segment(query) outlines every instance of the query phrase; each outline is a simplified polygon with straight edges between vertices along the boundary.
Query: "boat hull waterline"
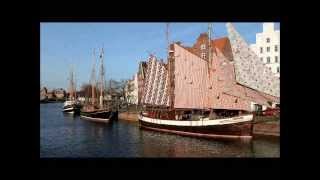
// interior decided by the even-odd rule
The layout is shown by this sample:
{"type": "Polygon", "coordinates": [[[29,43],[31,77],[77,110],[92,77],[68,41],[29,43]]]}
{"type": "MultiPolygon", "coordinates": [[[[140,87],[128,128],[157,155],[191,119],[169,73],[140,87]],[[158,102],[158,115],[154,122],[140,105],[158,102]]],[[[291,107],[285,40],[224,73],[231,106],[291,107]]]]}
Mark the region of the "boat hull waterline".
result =
{"type": "Polygon", "coordinates": [[[211,138],[252,138],[252,128],[253,124],[252,123],[253,115],[249,115],[239,116],[232,118],[219,119],[215,120],[209,120],[207,117],[201,120],[195,121],[168,120],[154,119],[139,115],[139,123],[141,128],[158,131],[176,134],[188,136],[211,138]]]}
{"type": "Polygon", "coordinates": [[[114,115],[112,111],[95,111],[93,112],[80,112],[80,117],[86,120],[90,120],[91,121],[107,123],[111,121],[114,117],[114,115]]]}

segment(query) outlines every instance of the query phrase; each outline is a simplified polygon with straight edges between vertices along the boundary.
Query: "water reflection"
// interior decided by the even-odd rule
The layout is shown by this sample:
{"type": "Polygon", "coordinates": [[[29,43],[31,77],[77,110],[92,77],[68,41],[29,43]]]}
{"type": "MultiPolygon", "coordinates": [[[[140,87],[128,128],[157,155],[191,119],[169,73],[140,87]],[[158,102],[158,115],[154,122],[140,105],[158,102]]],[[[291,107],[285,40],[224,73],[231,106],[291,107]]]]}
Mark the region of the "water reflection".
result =
{"type": "Polygon", "coordinates": [[[142,151],[141,156],[144,157],[262,157],[266,156],[279,157],[278,150],[277,148],[278,144],[277,139],[270,143],[265,143],[265,139],[245,140],[206,139],[194,138],[182,136],[163,133],[146,130],[140,130],[140,139],[142,151]]]}
{"type": "Polygon", "coordinates": [[[272,139],[254,138],[253,141],[244,141],[212,140],[188,137],[146,130],[140,129],[137,123],[135,123],[119,120],[113,123],[105,124],[88,121],[72,115],[62,113],[62,104],[44,104],[40,106],[40,157],[122,157],[280,157],[279,139],[272,139]]]}

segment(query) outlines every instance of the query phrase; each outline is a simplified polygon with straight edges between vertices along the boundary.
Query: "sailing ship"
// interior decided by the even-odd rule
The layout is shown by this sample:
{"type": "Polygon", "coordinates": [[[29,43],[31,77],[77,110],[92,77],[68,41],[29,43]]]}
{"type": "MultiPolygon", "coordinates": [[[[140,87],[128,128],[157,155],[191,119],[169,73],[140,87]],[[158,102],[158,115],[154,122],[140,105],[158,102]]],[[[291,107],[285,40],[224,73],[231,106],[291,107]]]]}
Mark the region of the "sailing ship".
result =
{"type": "Polygon", "coordinates": [[[231,23],[227,23],[227,27],[231,46],[231,52],[232,56],[226,57],[218,47],[211,43],[211,26],[209,26],[208,39],[208,58],[200,57],[179,43],[168,44],[168,51],[167,64],[160,61],[154,56],[150,56],[147,66],[143,91],[142,104],[144,109],[139,116],[139,124],[141,128],[189,136],[212,138],[252,138],[253,122],[254,115],[250,110],[251,102],[258,102],[262,104],[267,104],[267,101],[275,101],[279,95],[279,78],[273,78],[272,72],[264,66],[255,54],[251,51],[246,43],[233,27],[231,23]]]}
{"type": "Polygon", "coordinates": [[[100,75],[98,84],[97,82],[96,84],[95,75],[95,57],[94,58],[94,64],[92,70],[91,77],[90,82],[91,80],[91,102],[87,102],[83,107],[80,112],[80,117],[84,118],[84,119],[98,122],[102,122],[107,123],[111,121],[117,117],[117,112],[112,110],[111,106],[106,106],[104,102],[104,95],[105,73],[103,63],[103,56],[104,54],[103,47],[100,56],[100,71],[99,75],[100,75]],[[97,102],[96,93],[97,88],[95,87],[98,85],[100,95],[99,98],[99,102],[97,102]]]}
{"type": "Polygon", "coordinates": [[[80,111],[81,105],[79,101],[77,101],[76,92],[76,87],[74,78],[74,74],[73,70],[71,70],[70,75],[69,92],[69,96],[65,102],[64,101],[63,112],[75,114],[78,114],[80,111]]]}

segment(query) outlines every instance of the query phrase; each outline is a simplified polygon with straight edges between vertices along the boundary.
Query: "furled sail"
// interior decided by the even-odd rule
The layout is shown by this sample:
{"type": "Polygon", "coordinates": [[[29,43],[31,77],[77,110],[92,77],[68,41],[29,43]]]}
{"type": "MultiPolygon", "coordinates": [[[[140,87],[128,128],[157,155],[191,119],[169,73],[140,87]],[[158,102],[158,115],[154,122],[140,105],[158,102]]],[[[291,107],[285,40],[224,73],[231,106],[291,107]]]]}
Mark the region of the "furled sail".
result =
{"type": "Polygon", "coordinates": [[[155,56],[151,56],[148,61],[146,74],[144,86],[144,91],[142,99],[142,103],[147,105],[158,106],[169,106],[169,102],[168,89],[169,84],[168,71],[166,65],[162,62],[158,61],[155,56]]]}
{"type": "Polygon", "coordinates": [[[235,29],[231,23],[227,23],[226,25],[228,32],[231,45],[235,69],[235,76],[238,83],[256,90],[276,97],[280,97],[280,79],[273,74],[270,69],[263,64],[259,59],[257,55],[250,49],[248,45],[245,41],[235,29]]]}

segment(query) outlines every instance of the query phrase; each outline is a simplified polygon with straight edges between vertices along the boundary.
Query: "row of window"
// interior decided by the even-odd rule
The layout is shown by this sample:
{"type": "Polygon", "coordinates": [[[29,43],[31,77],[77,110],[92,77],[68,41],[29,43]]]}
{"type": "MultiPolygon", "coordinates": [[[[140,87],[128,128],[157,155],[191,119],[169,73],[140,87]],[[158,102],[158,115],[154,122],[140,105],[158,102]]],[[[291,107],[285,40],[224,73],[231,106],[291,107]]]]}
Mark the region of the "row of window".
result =
{"type": "MultiPolygon", "coordinates": [[[[278,56],[275,56],[275,63],[278,63],[278,56]]],[[[267,57],[267,63],[270,63],[270,57],[267,57]]],[[[260,60],[263,61],[263,57],[261,57],[260,60]]]]}
{"type": "MultiPolygon", "coordinates": [[[[279,46],[275,45],[274,50],[276,53],[278,51],[278,47],[279,46]]],[[[263,53],[263,47],[260,47],[260,53],[263,53]]],[[[270,47],[267,47],[266,50],[268,52],[270,52],[270,47]]]]}
{"type": "MultiPolygon", "coordinates": [[[[277,67],[277,73],[280,73],[280,67],[277,67]]],[[[268,68],[271,70],[271,67],[268,68]]]]}

